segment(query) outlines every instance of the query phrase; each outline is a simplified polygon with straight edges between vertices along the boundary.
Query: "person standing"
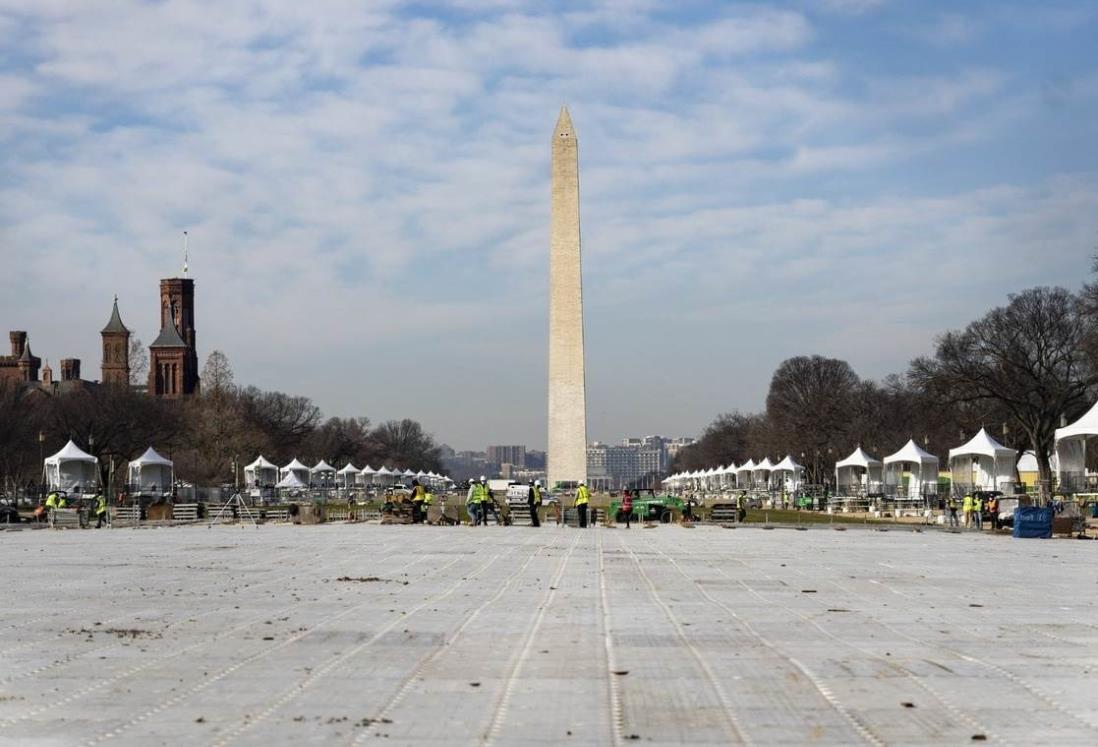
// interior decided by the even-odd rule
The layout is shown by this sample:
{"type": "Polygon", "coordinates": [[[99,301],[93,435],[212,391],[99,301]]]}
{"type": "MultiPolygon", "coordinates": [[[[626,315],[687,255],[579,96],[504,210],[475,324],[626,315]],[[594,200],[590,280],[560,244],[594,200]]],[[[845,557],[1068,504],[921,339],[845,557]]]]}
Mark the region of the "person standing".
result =
{"type": "Polygon", "coordinates": [[[107,500],[104,495],[100,491],[95,498],[96,504],[95,511],[97,518],[97,523],[95,528],[102,528],[107,521],[107,500]]]}
{"type": "Polygon", "coordinates": [[[580,528],[586,528],[588,525],[587,519],[588,515],[588,509],[590,498],[590,494],[585,482],[581,480],[576,492],[574,505],[577,511],[580,528]]]}
{"type": "Polygon", "coordinates": [[[977,530],[982,530],[983,495],[981,493],[977,493],[974,497],[972,514],[974,521],[974,525],[977,530]]]}
{"type": "Polygon", "coordinates": [[[997,495],[991,495],[988,500],[987,505],[992,530],[996,531],[1000,528],[999,517],[999,500],[997,495]]]}
{"type": "Polygon", "coordinates": [[[633,511],[633,498],[631,490],[626,489],[623,494],[621,507],[621,511],[624,516],[627,530],[631,527],[631,522],[633,511]]]}
{"type": "Polygon", "coordinates": [[[491,490],[487,483],[486,477],[481,476],[481,517],[484,525],[487,526],[488,511],[491,511],[497,526],[503,525],[491,490]]]}
{"type": "Polygon", "coordinates": [[[947,505],[949,513],[948,516],[948,525],[953,528],[959,528],[959,521],[957,513],[958,507],[956,498],[951,494],[947,501],[947,505]]]}
{"type": "Polygon", "coordinates": [[[412,524],[422,523],[424,515],[423,507],[426,496],[426,489],[417,479],[413,479],[412,484],[412,493],[411,497],[412,505],[412,524]]]}
{"type": "Polygon", "coordinates": [[[480,522],[480,498],[479,485],[475,479],[470,479],[466,500],[466,506],[469,516],[470,526],[477,526],[480,522]]]}
{"type": "Polygon", "coordinates": [[[531,486],[528,493],[528,505],[531,518],[531,525],[534,527],[540,527],[540,523],[539,510],[542,504],[541,484],[541,480],[535,480],[531,486]]]}
{"type": "Polygon", "coordinates": [[[963,499],[962,506],[964,528],[969,528],[971,524],[972,518],[973,500],[972,495],[966,493],[963,499]]]}

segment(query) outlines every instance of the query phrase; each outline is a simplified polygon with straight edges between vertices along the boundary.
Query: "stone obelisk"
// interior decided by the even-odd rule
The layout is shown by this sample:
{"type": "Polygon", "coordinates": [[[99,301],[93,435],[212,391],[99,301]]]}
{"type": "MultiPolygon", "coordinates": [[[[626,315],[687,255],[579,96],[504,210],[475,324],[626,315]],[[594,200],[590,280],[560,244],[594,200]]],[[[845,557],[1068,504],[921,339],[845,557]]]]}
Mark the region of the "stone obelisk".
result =
{"type": "Polygon", "coordinates": [[[551,140],[551,194],[549,310],[549,362],[547,482],[550,489],[558,483],[571,483],[586,479],[586,450],[587,446],[579,204],[578,143],[568,110],[563,106],[551,140]]]}

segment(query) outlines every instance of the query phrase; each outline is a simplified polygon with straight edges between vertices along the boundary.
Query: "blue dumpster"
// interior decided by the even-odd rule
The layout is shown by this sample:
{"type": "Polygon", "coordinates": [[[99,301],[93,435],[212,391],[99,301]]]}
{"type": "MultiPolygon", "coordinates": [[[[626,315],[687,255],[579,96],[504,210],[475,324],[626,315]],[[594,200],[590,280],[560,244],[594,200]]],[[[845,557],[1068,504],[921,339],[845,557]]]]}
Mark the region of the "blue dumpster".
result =
{"type": "Polygon", "coordinates": [[[1013,538],[1051,538],[1052,534],[1053,511],[1051,507],[1019,506],[1014,511],[1013,538]]]}

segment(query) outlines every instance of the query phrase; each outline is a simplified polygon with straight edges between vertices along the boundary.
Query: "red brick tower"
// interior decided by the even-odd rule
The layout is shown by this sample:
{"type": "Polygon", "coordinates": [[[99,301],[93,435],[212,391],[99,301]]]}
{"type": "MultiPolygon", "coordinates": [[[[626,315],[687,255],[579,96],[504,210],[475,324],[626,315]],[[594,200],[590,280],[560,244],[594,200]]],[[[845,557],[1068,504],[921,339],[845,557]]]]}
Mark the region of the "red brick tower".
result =
{"type": "Polygon", "coordinates": [[[199,388],[198,361],[195,343],[194,314],[194,279],[183,277],[160,280],[161,332],[150,348],[149,392],[157,396],[168,397],[178,397],[197,393],[199,388]]]}
{"type": "Polygon", "coordinates": [[[103,384],[129,386],[130,367],[128,358],[130,331],[125,327],[120,318],[116,295],[111,316],[107,325],[101,330],[102,344],[102,369],[101,380],[103,384]]]}

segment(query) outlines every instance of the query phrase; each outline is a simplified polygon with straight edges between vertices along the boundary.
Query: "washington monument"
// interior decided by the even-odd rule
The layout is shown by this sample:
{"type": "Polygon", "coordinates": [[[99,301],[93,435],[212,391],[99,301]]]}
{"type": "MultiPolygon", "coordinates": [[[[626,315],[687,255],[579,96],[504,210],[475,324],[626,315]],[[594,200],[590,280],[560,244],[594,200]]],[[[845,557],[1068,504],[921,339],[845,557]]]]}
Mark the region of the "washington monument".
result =
{"type": "Polygon", "coordinates": [[[579,204],[578,143],[568,110],[562,107],[552,138],[551,153],[550,294],[547,484],[551,488],[557,483],[586,480],[586,452],[587,448],[579,204]]]}

